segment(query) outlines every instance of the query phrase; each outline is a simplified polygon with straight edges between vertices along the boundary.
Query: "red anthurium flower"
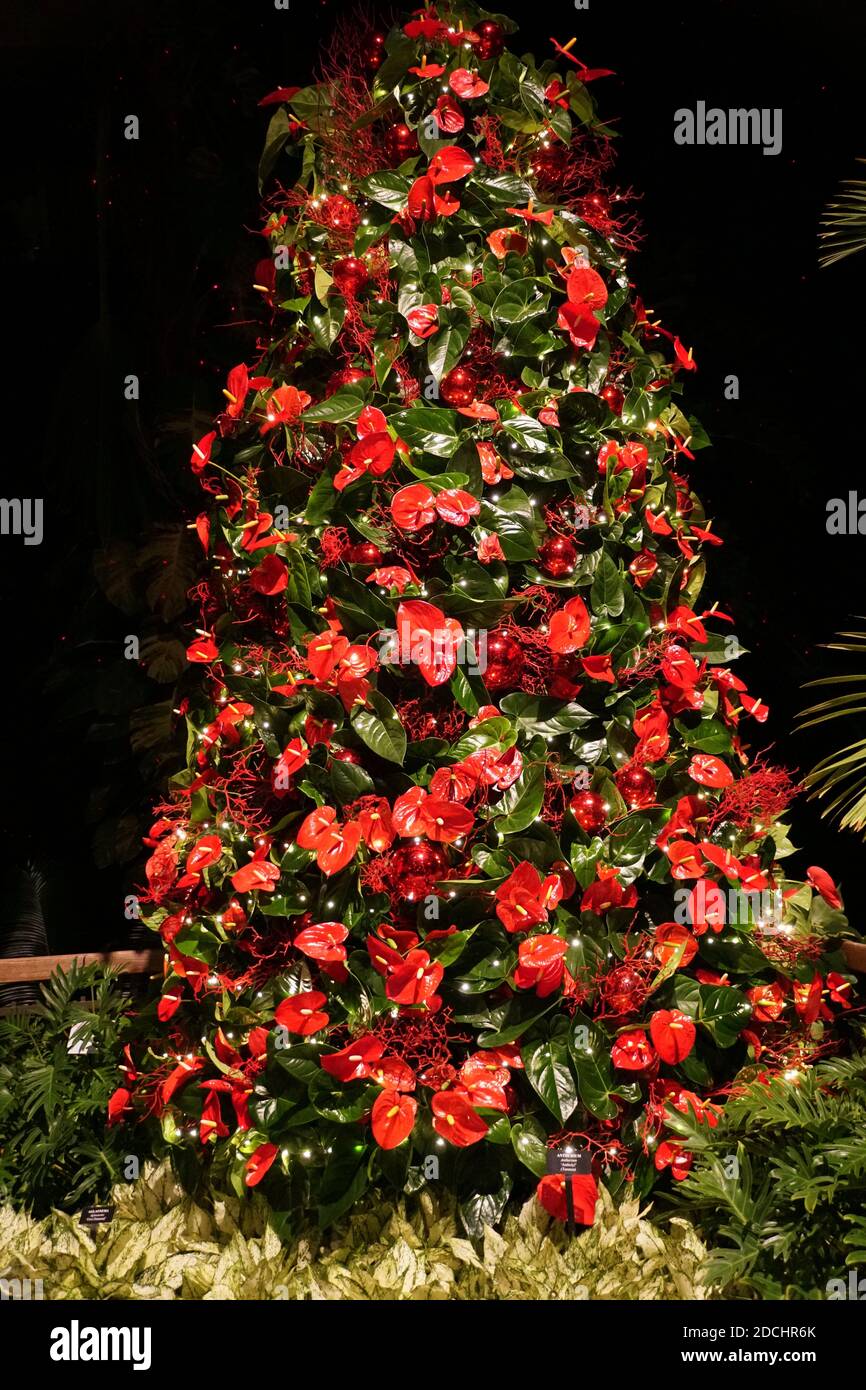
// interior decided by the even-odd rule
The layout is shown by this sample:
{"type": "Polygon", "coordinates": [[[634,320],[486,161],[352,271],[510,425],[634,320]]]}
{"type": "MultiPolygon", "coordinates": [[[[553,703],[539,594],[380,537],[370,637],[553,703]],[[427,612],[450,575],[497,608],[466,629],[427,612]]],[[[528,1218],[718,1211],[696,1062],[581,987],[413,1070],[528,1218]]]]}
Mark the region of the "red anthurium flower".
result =
{"type": "Polygon", "coordinates": [[[853,991],[852,981],[837,972],[831,971],[827,973],[826,982],[829,997],[834,1003],[838,1003],[845,1009],[851,1008],[851,995],[853,991]]]}
{"type": "Polygon", "coordinates": [[[494,1051],[478,1051],[468,1058],[460,1069],[459,1078],[462,1085],[469,1086],[480,1080],[492,1081],[500,1086],[508,1085],[510,1078],[510,1073],[508,1068],[494,1051]]]}
{"type": "Polygon", "coordinates": [[[557,874],[548,875],[543,882],[534,866],[527,861],[523,861],[514,870],[509,877],[496,891],[496,915],[509,932],[528,931],[531,927],[548,921],[548,912],[555,908],[562,896],[562,882],[557,874]]]}
{"type": "Polygon", "coordinates": [[[261,594],[268,596],[273,596],[285,590],[288,583],[288,571],[286,565],[277,555],[270,553],[257,565],[250,576],[249,582],[251,587],[261,594]]]}
{"type": "MultiPolygon", "coordinates": [[[[420,12],[421,17],[409,21],[403,28],[404,33],[411,38],[423,38],[427,40],[435,40],[443,38],[446,28],[445,23],[436,17],[435,11],[431,8],[420,12]]],[[[440,67],[439,72],[445,70],[440,67]]]]}
{"type": "Polygon", "coordinates": [[[310,751],[300,738],[294,738],[289,743],[274,764],[272,771],[272,783],[276,790],[288,790],[288,782],[291,777],[308,763],[310,751]]]}
{"type": "Polygon", "coordinates": [[[231,881],[235,889],[239,892],[258,891],[273,892],[280,875],[280,870],[278,866],[266,860],[254,860],[239,868],[231,877],[231,881]]]}
{"type": "Polygon", "coordinates": [[[547,643],[550,650],[559,655],[573,653],[587,642],[590,632],[590,617],[584,601],[578,596],[567,602],[562,609],[554,613],[550,619],[547,643]]]}
{"type": "Polygon", "coordinates": [[[422,807],[427,795],[424,788],[415,786],[399,796],[394,802],[392,818],[392,825],[397,834],[403,837],[413,837],[423,834],[422,807]]]}
{"type": "Polygon", "coordinates": [[[707,642],[707,632],[704,626],[691,609],[685,606],[678,606],[668,615],[667,624],[668,630],[702,644],[707,642]]]}
{"type": "Polygon", "coordinates": [[[459,105],[450,94],[444,94],[439,97],[432,113],[440,130],[444,131],[449,134],[455,134],[462,130],[465,124],[465,118],[459,105]]]}
{"type": "Polygon", "coordinates": [[[592,310],[603,308],[607,302],[608,292],[602,277],[594,270],[585,266],[575,266],[567,276],[567,295],[570,303],[592,310]]]}
{"type": "Polygon", "coordinates": [[[611,1052],[613,1066],[621,1070],[638,1072],[643,1071],[652,1066],[656,1059],[652,1046],[642,1030],[635,1030],[619,1035],[613,1045],[611,1052]]]}
{"type": "Polygon", "coordinates": [[[120,1087],[113,1092],[108,1102],[108,1125],[111,1126],[121,1121],[124,1113],[131,1100],[131,1093],[128,1089],[120,1087]]]}
{"type": "MultiPolygon", "coordinates": [[[[820,975],[816,973],[810,982],[794,982],[793,989],[794,1006],[797,1013],[808,1027],[815,1022],[822,1013],[822,981],[820,975]]],[[[824,1009],[825,1014],[830,1012],[824,1009]]]]}
{"type": "Polygon", "coordinates": [[[421,483],[416,483],[400,489],[391,499],[391,513],[393,521],[398,528],[405,531],[416,531],[432,524],[436,519],[436,508],[433,494],[427,486],[421,483]]]}
{"type": "Polygon", "coordinates": [[[408,69],[410,73],[424,79],[434,79],[442,75],[446,69],[440,64],[422,62],[422,66],[415,66],[408,69]]]}
{"type": "Polygon", "coordinates": [[[479,540],[476,547],[476,554],[479,561],[483,564],[487,564],[497,561],[505,561],[505,556],[498,536],[490,533],[479,540]]]}
{"type": "Polygon", "coordinates": [[[650,1022],[650,1033],[653,1044],[663,1061],[669,1064],[676,1064],[684,1060],[693,1049],[696,1037],[696,1029],[693,1020],[678,1010],[658,1010],[652,1016],[650,1022]]]}
{"type": "Polygon", "coordinates": [[[219,658],[219,649],[211,637],[199,636],[189,645],[186,651],[187,661],[206,664],[219,658]]]}
{"type": "Polygon", "coordinates": [[[697,371],[697,365],[693,357],[693,349],[686,350],[678,337],[675,337],[673,341],[674,352],[677,359],[678,366],[688,371],[697,371]]]}
{"type": "Polygon", "coordinates": [[[502,228],[494,231],[486,239],[490,249],[497,258],[501,260],[511,251],[515,252],[519,255],[525,254],[528,246],[527,238],[520,232],[514,229],[502,228]]]}
{"type": "Polygon", "coordinates": [[[242,413],[244,404],[249,390],[249,379],[248,368],[242,362],[230,370],[227,379],[227,385],[223,392],[229,403],[226,414],[232,418],[236,418],[242,413]]]}
{"type": "Polygon", "coordinates": [[[554,216],[554,209],[550,208],[544,212],[540,213],[534,210],[532,205],[529,205],[525,208],[520,208],[510,207],[506,209],[507,212],[520,217],[525,221],[532,223],[536,223],[550,227],[554,216]]]}
{"type": "Polygon", "coordinates": [[[604,871],[604,866],[599,866],[598,879],[585,890],[581,902],[581,911],[592,911],[598,915],[615,908],[636,906],[637,901],[636,889],[633,884],[626,889],[619,881],[616,870],[604,871]]]}
{"type": "Polygon", "coordinates": [[[684,925],[674,922],[658,924],[655,929],[656,944],[654,948],[654,955],[664,967],[675,957],[679,957],[679,968],[686,968],[697,953],[697,943],[684,925]]]}
{"type": "Polygon", "coordinates": [[[335,809],[330,807],[317,808],[308,815],[300,826],[297,837],[297,842],[301,848],[315,850],[328,842],[328,835],[336,821],[337,813],[335,809]]]}
{"type": "Polygon", "coordinates": [[[414,577],[409,570],[398,566],[390,566],[374,570],[367,578],[366,582],[388,589],[396,589],[398,593],[404,592],[407,586],[416,582],[414,577]]]}
{"type": "Polygon", "coordinates": [[[657,1147],[654,1157],[654,1164],[657,1170],[661,1171],[670,1165],[673,1178],[677,1181],[681,1181],[688,1175],[693,1163],[693,1154],[683,1149],[682,1145],[676,1142],[665,1140],[657,1147]]]}
{"type": "Polygon", "coordinates": [[[174,1016],[183,1001],[183,987],[177,986],[164,992],[160,998],[157,1008],[157,1014],[160,1022],[167,1022],[174,1016]]]}
{"type": "Polygon", "coordinates": [[[831,908],[838,910],[842,908],[842,898],[831,876],[823,869],[817,866],[812,866],[807,869],[807,880],[819,893],[831,908]]]}
{"type": "Polygon", "coordinates": [[[518,951],[519,963],[514,973],[514,982],[517,988],[535,988],[538,998],[545,998],[560,987],[565,973],[565,957],[569,944],[558,936],[543,934],[530,937],[521,942],[518,951]]]}
{"type": "Polygon", "coordinates": [[[456,669],[457,650],[464,638],[462,626],[456,619],[448,617],[434,605],[421,600],[402,601],[397,609],[396,626],[401,652],[408,652],[411,660],[416,663],[423,678],[431,686],[441,685],[448,681],[456,669]]]}
{"type": "Polygon", "coordinates": [[[488,1123],[476,1113],[466,1096],[456,1091],[443,1091],[432,1096],[433,1127],[439,1134],[457,1147],[467,1147],[482,1140],[490,1128],[488,1123]]]}
{"type": "Polygon", "coordinates": [[[700,846],[701,852],[705,860],[716,868],[732,881],[738,880],[741,872],[741,864],[728,848],[705,841],[703,841],[700,846]]]}
{"type": "Polygon", "coordinates": [[[417,1103],[411,1096],[386,1087],[377,1098],[372,1108],[371,1117],[371,1124],[373,1135],[380,1148],[388,1150],[398,1147],[408,1137],[413,1127],[417,1110],[417,1103]]]}
{"type": "Polygon", "coordinates": [[[292,385],[284,385],[274,390],[266,406],[266,418],[259,432],[264,434],[280,424],[293,423],[310,404],[312,399],[307,392],[299,390],[292,385]]]}
{"type": "Polygon", "coordinates": [[[457,526],[464,526],[468,524],[471,518],[480,512],[480,504],[479,500],[467,492],[460,489],[444,489],[437,494],[435,498],[436,511],[443,520],[457,526]]]}
{"type": "Polygon", "coordinates": [[[185,868],[187,873],[200,874],[202,870],[218,862],[222,854],[222,844],[218,835],[211,834],[200,838],[191,850],[187,858],[185,868]]]}
{"type": "Polygon", "coordinates": [[[193,447],[190,463],[193,473],[197,474],[201,473],[210,461],[212,447],[217,437],[216,431],[212,431],[201,438],[193,447]]]}
{"type": "Polygon", "coordinates": [[[557,326],[567,332],[572,345],[579,349],[590,349],[594,346],[601,325],[592,312],[568,301],[558,309],[557,326]]]}
{"type": "Polygon", "coordinates": [[[442,843],[450,844],[469,833],[474,823],[474,817],[466,807],[456,802],[429,796],[421,806],[421,817],[424,833],[428,839],[442,843]]]}
{"type": "Polygon", "coordinates": [[[546,1211],[557,1220],[565,1223],[569,1217],[566,1183],[570,1184],[574,1219],[576,1223],[586,1226],[593,1226],[598,1195],[596,1180],[592,1174],[544,1174],[539,1182],[536,1192],[537,1198],[546,1211]]]}
{"type": "Polygon", "coordinates": [[[652,579],[658,568],[658,563],[652,552],[645,548],[641,550],[629,566],[629,571],[634,579],[636,586],[642,590],[652,579]]]}
{"type": "Polygon", "coordinates": [[[357,817],[364,843],[376,852],[381,853],[390,847],[395,837],[395,833],[389,804],[385,798],[370,798],[357,812],[357,817]]]}
{"type": "Polygon", "coordinates": [[[386,996],[395,1003],[410,1005],[430,1003],[435,995],[444,975],[444,969],[438,962],[431,960],[426,950],[416,949],[410,951],[403,962],[391,973],[386,982],[386,996]]]}
{"type": "Polygon", "coordinates": [[[474,170],[475,162],[472,156],[458,146],[451,145],[437,150],[430,162],[428,169],[428,176],[434,186],[462,179],[474,170]]]}
{"type": "Polygon", "coordinates": [[[719,885],[708,879],[700,878],[688,895],[687,904],[688,917],[695,935],[699,936],[704,934],[708,927],[717,934],[724,930],[727,918],[726,895],[719,885]]]}
{"type": "Polygon", "coordinates": [[[401,1059],[393,1056],[381,1058],[370,1064],[370,1075],[372,1079],[382,1086],[394,1091],[410,1092],[415,1090],[417,1083],[415,1075],[411,1067],[401,1059]]]}
{"type": "Polygon", "coordinates": [[[269,1142],[260,1144],[246,1162],[244,1170],[244,1182],[247,1187],[254,1187],[260,1183],[277,1157],[279,1150],[276,1144],[269,1142]]]}
{"type": "Polygon", "coordinates": [[[328,632],[315,637],[308,645],[306,656],[307,664],[315,680],[320,681],[327,680],[349,646],[348,639],[333,632],[328,632]]]}
{"type": "Polygon", "coordinates": [[[489,484],[497,484],[503,479],[507,480],[514,476],[513,472],[489,442],[476,442],[476,450],[478,454],[483,481],[489,484]]]}
{"type": "Polygon", "coordinates": [[[473,99],[484,95],[490,90],[489,84],[479,77],[479,75],[464,68],[453,71],[449,79],[449,85],[454,93],[458,96],[465,99],[473,99]]]}
{"type": "Polygon", "coordinates": [[[692,878],[700,878],[704,871],[705,865],[699,847],[680,839],[669,845],[666,850],[671,866],[671,874],[674,879],[681,880],[692,878]]]}
{"type": "Polygon", "coordinates": [[[302,929],[295,938],[293,945],[310,958],[325,962],[342,961],[347,958],[347,951],[343,943],[348,936],[348,929],[341,923],[327,922],[311,925],[302,929]]]}
{"type": "Polygon", "coordinates": [[[230,1131],[223,1119],[219,1096],[216,1091],[211,1089],[205,1101],[199,1125],[199,1133],[202,1144],[214,1139],[227,1137],[230,1131]]]}
{"type": "Polygon", "coordinates": [[[322,1006],[327,1002],[324,994],[318,991],[309,991],[284,998],[277,1007],[275,1014],[276,1022],[290,1032],[305,1036],[315,1033],[327,1026],[330,1020],[328,1014],[322,1010],[322,1006]]]}
{"type": "Polygon", "coordinates": [[[438,307],[432,303],[428,303],[409,310],[405,316],[411,331],[418,337],[425,339],[437,332],[439,326],[438,317],[438,307]]]}
{"type": "Polygon", "coordinates": [[[330,1075],[342,1082],[349,1082],[368,1077],[371,1073],[371,1068],[380,1058],[383,1051],[383,1044],[372,1035],[365,1035],[352,1041],[340,1050],[320,1057],[321,1066],[330,1075]]]}
{"type": "Polygon", "coordinates": [[[361,829],[357,822],[351,821],[344,826],[337,824],[335,808],[323,807],[315,810],[307,816],[298,831],[297,842],[300,847],[316,851],[318,868],[328,876],[340,871],[354,856],[360,843],[361,829]]]}
{"type": "Polygon", "coordinates": [[[714,755],[698,754],[692,758],[688,768],[688,774],[695,781],[701,785],[713,788],[721,788],[731,785],[734,780],[733,773],[724,761],[714,755]]]}
{"type": "Polygon", "coordinates": [[[785,995],[784,991],[779,983],[759,985],[745,992],[752,1006],[754,1019],[763,1022],[770,1022],[778,1020],[785,1008],[785,995]]]}
{"type": "Polygon", "coordinates": [[[610,654],[600,654],[581,658],[581,665],[588,678],[614,684],[615,676],[612,666],[610,654]]]}

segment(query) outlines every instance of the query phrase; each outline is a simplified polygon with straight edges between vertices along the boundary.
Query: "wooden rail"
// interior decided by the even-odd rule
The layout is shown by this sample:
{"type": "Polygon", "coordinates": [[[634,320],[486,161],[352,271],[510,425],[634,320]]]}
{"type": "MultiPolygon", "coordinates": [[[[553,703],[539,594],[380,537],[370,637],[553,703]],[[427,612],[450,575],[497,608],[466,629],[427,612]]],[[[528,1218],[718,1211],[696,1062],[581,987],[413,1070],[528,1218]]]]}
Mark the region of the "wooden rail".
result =
{"type": "Polygon", "coordinates": [[[30,957],[14,957],[0,959],[0,984],[41,981],[47,980],[59,968],[65,972],[77,965],[100,963],[112,967],[125,974],[143,974],[160,973],[162,969],[163,954],[162,950],[136,951],[127,950],[114,952],[102,952],[30,957]]]}

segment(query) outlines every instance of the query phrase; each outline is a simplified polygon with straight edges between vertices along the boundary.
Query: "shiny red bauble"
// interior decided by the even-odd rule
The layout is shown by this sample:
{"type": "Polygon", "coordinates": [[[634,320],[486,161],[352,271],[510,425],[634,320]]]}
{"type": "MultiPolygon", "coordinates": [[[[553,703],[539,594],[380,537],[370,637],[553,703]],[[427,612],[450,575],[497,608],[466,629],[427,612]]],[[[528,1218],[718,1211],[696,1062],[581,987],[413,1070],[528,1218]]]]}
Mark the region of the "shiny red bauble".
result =
{"type": "Polygon", "coordinates": [[[386,38],[384,34],[377,33],[372,35],[365,53],[363,59],[366,70],[371,73],[375,73],[381,66],[386,56],[386,38]]]}
{"type": "Polygon", "coordinates": [[[474,27],[474,31],[478,36],[478,41],[474,46],[475,55],[481,60],[485,61],[499,56],[504,51],[505,37],[504,31],[499,24],[492,20],[480,21],[474,27]]]}
{"type": "Polygon", "coordinates": [[[383,554],[377,545],[373,542],[365,541],[350,546],[344,553],[344,557],[349,563],[363,565],[379,565],[383,559],[383,554]]]}
{"type": "Polygon", "coordinates": [[[369,278],[368,270],[363,261],[356,257],[350,256],[339,259],[335,262],[331,272],[335,287],[343,295],[348,298],[354,298],[366,284],[369,278]]]}
{"type": "Polygon", "coordinates": [[[343,195],[338,194],[330,196],[325,200],[321,213],[322,219],[329,227],[349,233],[354,233],[360,222],[360,213],[356,205],[343,195]]]}
{"type": "Polygon", "coordinates": [[[439,389],[441,398],[448,404],[456,408],[468,406],[475,398],[477,387],[477,379],[475,373],[469,368],[462,366],[457,366],[442,379],[439,389]]]}
{"type": "Polygon", "coordinates": [[[642,809],[654,804],[656,800],[656,785],[654,776],[644,767],[625,768],[616,774],[615,780],[618,790],[629,808],[633,810],[642,809]]]}
{"type": "Polygon", "coordinates": [[[329,378],[325,392],[326,396],[330,396],[343,387],[369,380],[369,373],[353,367],[347,367],[334,374],[329,378]]]}
{"type": "Polygon", "coordinates": [[[606,1006],[616,1015],[624,1015],[637,1011],[645,1001],[647,993],[647,986],[640,974],[632,966],[622,965],[611,970],[602,983],[601,990],[606,1006]]]}
{"type": "Polygon", "coordinates": [[[536,182],[542,187],[557,183],[563,178],[568,166],[569,150],[562,142],[556,141],[541,146],[532,154],[530,167],[536,182]]]}
{"type": "Polygon", "coordinates": [[[483,674],[483,680],[488,691],[498,691],[518,686],[524,663],[524,654],[519,644],[506,630],[495,629],[487,635],[487,666],[483,674]]]}
{"type": "Polygon", "coordinates": [[[551,536],[540,546],[538,554],[539,566],[552,578],[561,578],[572,574],[577,564],[578,554],[577,546],[570,538],[563,536],[551,536]]]}
{"type": "Polygon", "coordinates": [[[568,864],[562,860],[557,860],[551,866],[551,872],[555,873],[559,878],[562,885],[562,900],[565,901],[572,897],[576,889],[577,885],[575,877],[568,864]]]}
{"type": "Polygon", "coordinates": [[[570,808],[578,823],[587,834],[594,835],[605,827],[609,809],[602,796],[590,791],[581,791],[573,798],[570,804],[570,808]]]}
{"type": "Polygon", "coordinates": [[[385,152],[389,161],[392,165],[398,165],[418,153],[419,149],[418,141],[414,131],[404,123],[395,123],[386,129],[384,137],[385,152]]]}
{"type": "Polygon", "coordinates": [[[600,394],[614,414],[621,414],[625,399],[624,394],[621,389],[611,383],[602,388],[600,394]]]}
{"type": "Polygon", "coordinates": [[[330,749],[330,754],[331,758],[343,762],[355,765],[360,766],[362,761],[361,757],[354,749],[335,747],[330,749]]]}
{"type": "Polygon", "coordinates": [[[448,868],[448,858],[440,847],[425,841],[400,847],[392,856],[390,864],[395,886],[403,897],[411,902],[417,901],[430,893],[435,883],[443,878],[448,868]]]}

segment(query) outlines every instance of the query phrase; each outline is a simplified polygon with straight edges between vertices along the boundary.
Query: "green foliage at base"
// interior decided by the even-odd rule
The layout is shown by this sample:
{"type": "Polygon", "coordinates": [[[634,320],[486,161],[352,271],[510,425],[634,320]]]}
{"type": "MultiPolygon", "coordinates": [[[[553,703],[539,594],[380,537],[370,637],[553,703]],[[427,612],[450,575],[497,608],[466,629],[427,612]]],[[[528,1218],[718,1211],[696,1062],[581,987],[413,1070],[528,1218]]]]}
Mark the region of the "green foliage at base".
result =
{"type": "Polygon", "coordinates": [[[0,1017],[0,1195],[14,1206],[26,1206],[39,1216],[56,1206],[69,1208],[104,1195],[121,1176],[123,1155],[129,1151],[130,1135],[106,1129],[108,1099],[118,1084],[118,1060],[127,1025],[128,1000],[115,987],[115,972],[94,964],[64,973],[58,970],[43,988],[40,1008],[0,1017]],[[93,1051],[72,1054],[68,1049],[73,1028],[76,1045],[93,1051]]]}
{"type": "Polygon", "coordinates": [[[706,1278],[726,1286],[730,1295],[770,1298],[827,1298],[829,1279],[847,1277],[846,1265],[866,1265],[866,1055],[823,1062],[799,1074],[751,1084],[744,1092],[729,1099],[717,1129],[710,1131],[680,1115],[673,1124],[698,1154],[693,1171],[678,1189],[679,1211],[693,1218],[712,1249],[706,1278]]]}
{"type": "Polygon", "coordinates": [[[595,1226],[571,1239],[534,1199],[508,1217],[500,1234],[487,1227],[483,1241],[473,1244],[461,1236],[454,1199],[431,1187],[415,1198],[359,1205],[348,1219],[323,1234],[313,1226],[285,1245],[268,1225],[268,1209],[263,1199],[216,1201],[208,1212],[184,1194],[166,1165],[145,1172],[138,1184],[118,1186],[111,1197],[116,1206],[114,1220],[90,1236],[72,1216],[57,1212],[38,1222],[7,1207],[0,1210],[0,1274],[8,1278],[42,1278],[45,1299],[291,1299],[340,1300],[705,1299],[711,1291],[702,1279],[707,1253],[689,1223],[678,1218],[665,1233],[640,1214],[638,1201],[625,1199],[618,1205],[603,1191],[595,1226]]]}

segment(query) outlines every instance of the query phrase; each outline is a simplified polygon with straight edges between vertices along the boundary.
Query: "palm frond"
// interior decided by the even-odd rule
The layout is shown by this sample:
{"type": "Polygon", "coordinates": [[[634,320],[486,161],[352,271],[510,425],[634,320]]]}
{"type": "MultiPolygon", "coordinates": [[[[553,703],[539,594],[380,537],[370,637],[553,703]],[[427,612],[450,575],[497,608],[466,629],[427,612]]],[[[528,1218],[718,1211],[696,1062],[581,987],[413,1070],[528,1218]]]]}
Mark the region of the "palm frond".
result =
{"type": "MultiPolygon", "coordinates": [[[[821,815],[844,828],[866,835],[866,736],[856,738],[820,759],[803,779],[809,798],[821,802],[821,815]]],[[[831,675],[805,683],[804,688],[821,688],[832,693],[827,698],[802,710],[798,715],[800,731],[843,718],[862,718],[866,713],[866,671],[831,675]]],[[[845,631],[837,634],[837,640],[824,645],[826,650],[845,651],[866,658],[866,633],[845,631]],[[851,639],[842,643],[841,638],[851,639]]]]}
{"type": "MultiPolygon", "coordinates": [[[[866,248],[866,179],[850,179],[843,182],[837,198],[829,203],[821,220],[820,244],[819,264],[826,267],[866,248]]],[[[866,163],[866,159],[860,158],[858,163],[866,163]]]]}

